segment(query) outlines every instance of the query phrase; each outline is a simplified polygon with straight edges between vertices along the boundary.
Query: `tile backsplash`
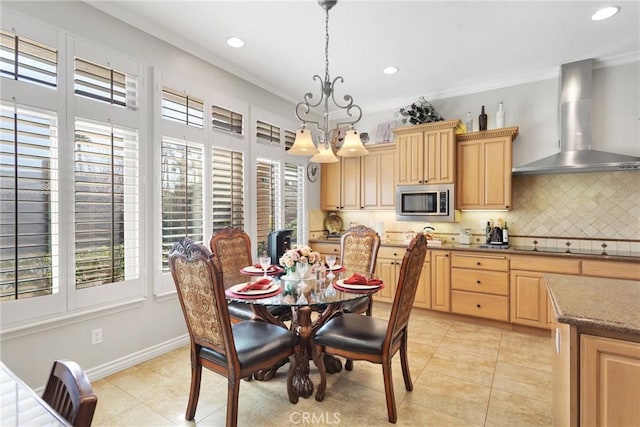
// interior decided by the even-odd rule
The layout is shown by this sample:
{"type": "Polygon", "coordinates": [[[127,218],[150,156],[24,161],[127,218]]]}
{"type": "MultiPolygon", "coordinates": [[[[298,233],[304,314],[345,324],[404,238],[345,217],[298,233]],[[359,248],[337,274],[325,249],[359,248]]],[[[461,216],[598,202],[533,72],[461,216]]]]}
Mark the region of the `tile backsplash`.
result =
{"type": "MultiPolygon", "coordinates": [[[[586,173],[513,176],[513,211],[461,211],[460,221],[455,223],[432,223],[396,221],[394,211],[344,211],[339,213],[343,220],[345,230],[351,223],[368,225],[378,230],[383,226],[386,240],[403,240],[408,231],[417,232],[429,224],[445,236],[457,236],[461,228],[470,228],[473,234],[480,236],[484,233],[482,223],[490,219],[504,218],[508,223],[511,235],[526,238],[532,236],[541,239],[547,238],[611,240],[640,242],[640,171],[619,172],[592,172],[586,173]]],[[[318,237],[324,231],[323,221],[325,213],[317,211],[310,214],[310,238],[318,237]]]]}

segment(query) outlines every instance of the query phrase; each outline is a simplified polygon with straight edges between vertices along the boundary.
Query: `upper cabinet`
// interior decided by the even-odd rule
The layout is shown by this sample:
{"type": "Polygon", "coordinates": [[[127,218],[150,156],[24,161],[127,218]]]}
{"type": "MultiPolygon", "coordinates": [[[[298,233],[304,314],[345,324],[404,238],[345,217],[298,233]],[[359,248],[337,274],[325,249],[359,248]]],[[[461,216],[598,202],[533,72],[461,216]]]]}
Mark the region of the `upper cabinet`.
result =
{"type": "Polygon", "coordinates": [[[506,209],[511,210],[512,186],[512,143],[518,135],[518,127],[511,127],[486,131],[461,134],[456,135],[458,166],[456,191],[457,201],[456,209],[506,209]]]}
{"type": "Polygon", "coordinates": [[[457,120],[442,121],[393,129],[396,136],[397,154],[398,184],[403,185],[420,184],[455,183],[456,171],[455,128],[461,122],[457,120]]]}
{"type": "Polygon", "coordinates": [[[386,209],[395,209],[395,186],[397,179],[396,164],[395,157],[396,153],[395,144],[380,144],[367,147],[369,155],[361,157],[342,157],[339,162],[321,164],[321,209],[333,211],[338,210],[386,209]]]}

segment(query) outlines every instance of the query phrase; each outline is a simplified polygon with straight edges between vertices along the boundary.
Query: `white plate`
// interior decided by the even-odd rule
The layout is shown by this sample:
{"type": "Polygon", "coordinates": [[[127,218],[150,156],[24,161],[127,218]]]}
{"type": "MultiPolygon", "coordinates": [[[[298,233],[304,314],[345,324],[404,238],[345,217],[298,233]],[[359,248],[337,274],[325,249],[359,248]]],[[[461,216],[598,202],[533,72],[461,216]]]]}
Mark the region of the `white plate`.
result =
{"type": "MultiPolygon", "coordinates": [[[[261,268],[258,268],[254,266],[249,266],[244,268],[243,267],[243,271],[250,273],[262,273],[265,271],[261,268]]],[[[267,271],[269,271],[268,269],[267,271]]]]}
{"type": "Polygon", "coordinates": [[[382,284],[372,285],[356,284],[352,284],[344,283],[344,280],[341,279],[336,281],[336,284],[340,287],[342,287],[346,289],[361,290],[369,290],[378,288],[382,286],[382,284]]]}
{"type": "Polygon", "coordinates": [[[329,269],[332,271],[340,270],[343,267],[340,265],[335,265],[331,268],[329,269]]]}
{"type": "Polygon", "coordinates": [[[234,285],[229,288],[231,292],[240,295],[257,295],[268,294],[276,291],[279,287],[279,285],[272,282],[272,283],[268,288],[259,290],[251,290],[243,292],[239,290],[250,283],[248,282],[246,283],[242,283],[234,285]]]}

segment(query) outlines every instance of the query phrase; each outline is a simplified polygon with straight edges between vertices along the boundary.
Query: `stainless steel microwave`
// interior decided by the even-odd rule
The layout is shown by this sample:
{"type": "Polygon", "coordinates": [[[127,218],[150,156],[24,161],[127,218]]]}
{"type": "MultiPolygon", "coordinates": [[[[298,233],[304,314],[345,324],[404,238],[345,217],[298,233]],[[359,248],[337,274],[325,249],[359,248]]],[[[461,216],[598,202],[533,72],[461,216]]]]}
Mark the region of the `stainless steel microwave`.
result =
{"type": "Polygon", "coordinates": [[[454,205],[455,201],[454,184],[425,184],[423,185],[400,185],[396,187],[396,219],[410,221],[451,222],[455,222],[455,214],[454,205]]]}

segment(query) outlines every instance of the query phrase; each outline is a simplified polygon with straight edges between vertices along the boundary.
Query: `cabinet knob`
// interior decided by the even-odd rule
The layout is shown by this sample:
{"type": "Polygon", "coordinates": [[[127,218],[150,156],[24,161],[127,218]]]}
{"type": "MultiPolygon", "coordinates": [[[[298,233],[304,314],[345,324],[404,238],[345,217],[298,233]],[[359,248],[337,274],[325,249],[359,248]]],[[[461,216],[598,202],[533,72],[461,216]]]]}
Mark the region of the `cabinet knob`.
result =
{"type": "Polygon", "coordinates": [[[479,284],[482,282],[479,280],[477,280],[476,283],[479,284]]]}
{"type": "Polygon", "coordinates": [[[476,264],[479,266],[481,265],[481,262],[479,261],[478,260],[476,264]]]}
{"type": "Polygon", "coordinates": [[[479,304],[475,305],[478,307],[476,308],[481,308],[481,305],[479,304]]]}

